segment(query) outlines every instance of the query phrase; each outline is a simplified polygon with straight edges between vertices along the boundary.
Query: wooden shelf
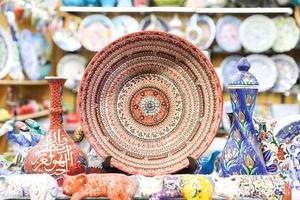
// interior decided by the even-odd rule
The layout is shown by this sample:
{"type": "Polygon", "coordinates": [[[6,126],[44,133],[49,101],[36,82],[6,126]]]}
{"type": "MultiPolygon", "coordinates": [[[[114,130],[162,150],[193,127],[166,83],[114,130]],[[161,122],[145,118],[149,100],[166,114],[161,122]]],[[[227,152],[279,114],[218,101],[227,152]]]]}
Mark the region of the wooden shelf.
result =
{"type": "Polygon", "coordinates": [[[0,80],[0,86],[7,85],[19,85],[23,86],[30,85],[28,86],[41,85],[48,85],[47,81],[45,80],[38,80],[34,81],[30,80],[0,80]]]}
{"type": "Polygon", "coordinates": [[[82,7],[62,6],[59,11],[66,12],[72,12],[95,13],[189,13],[212,14],[285,14],[289,15],[293,14],[293,9],[289,7],[274,7],[242,8],[204,8],[182,7],[82,7]]]}
{"type": "MultiPolygon", "coordinates": [[[[34,119],[48,116],[49,114],[49,110],[44,110],[34,113],[22,115],[16,116],[15,118],[13,117],[11,118],[19,121],[23,121],[27,119],[34,119]]],[[[3,120],[2,122],[4,122],[3,120]]]]}

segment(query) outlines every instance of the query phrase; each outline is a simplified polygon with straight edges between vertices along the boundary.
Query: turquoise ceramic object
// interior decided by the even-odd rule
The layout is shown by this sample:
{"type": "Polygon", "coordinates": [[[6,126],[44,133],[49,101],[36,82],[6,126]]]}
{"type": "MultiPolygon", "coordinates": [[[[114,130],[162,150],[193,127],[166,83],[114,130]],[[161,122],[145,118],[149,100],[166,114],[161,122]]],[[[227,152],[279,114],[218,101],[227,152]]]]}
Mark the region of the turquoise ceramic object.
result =
{"type": "Polygon", "coordinates": [[[230,134],[221,156],[220,165],[221,175],[225,177],[238,174],[253,175],[264,175],[268,173],[265,166],[259,141],[258,141],[252,118],[256,97],[258,90],[258,81],[252,74],[248,72],[250,65],[246,58],[242,58],[237,65],[239,72],[234,75],[228,87],[230,95],[233,113],[233,121],[230,134]]]}
{"type": "Polygon", "coordinates": [[[199,159],[198,163],[199,167],[197,171],[196,170],[196,174],[212,174],[214,170],[214,164],[216,160],[216,159],[220,153],[220,151],[214,151],[211,155],[211,157],[209,158],[204,156],[199,159]]]}
{"type": "Polygon", "coordinates": [[[100,0],[101,6],[104,7],[114,7],[116,4],[116,0],[100,0]]]}

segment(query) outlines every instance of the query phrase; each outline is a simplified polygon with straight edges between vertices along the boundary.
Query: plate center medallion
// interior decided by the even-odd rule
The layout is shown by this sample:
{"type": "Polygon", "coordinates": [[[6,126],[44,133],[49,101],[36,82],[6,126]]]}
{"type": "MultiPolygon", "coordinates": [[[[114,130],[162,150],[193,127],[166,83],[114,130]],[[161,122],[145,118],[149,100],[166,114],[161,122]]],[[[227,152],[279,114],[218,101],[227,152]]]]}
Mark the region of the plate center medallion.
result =
{"type": "Polygon", "coordinates": [[[131,101],[131,112],[134,119],[138,122],[144,125],[150,126],[159,124],[160,123],[165,119],[168,114],[169,110],[169,103],[168,99],[164,93],[159,90],[155,88],[144,88],[140,90],[133,96],[133,97],[131,101]]]}

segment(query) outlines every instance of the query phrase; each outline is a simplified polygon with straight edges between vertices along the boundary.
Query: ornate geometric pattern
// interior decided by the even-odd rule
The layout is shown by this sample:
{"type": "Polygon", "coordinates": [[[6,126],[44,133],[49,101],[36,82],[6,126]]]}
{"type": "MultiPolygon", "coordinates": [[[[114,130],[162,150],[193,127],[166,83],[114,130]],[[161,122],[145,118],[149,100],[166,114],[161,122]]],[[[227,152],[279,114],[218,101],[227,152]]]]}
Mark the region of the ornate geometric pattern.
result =
{"type": "Polygon", "coordinates": [[[112,156],[112,165],[126,172],[133,174],[140,174],[149,176],[176,172],[188,165],[187,156],[198,158],[203,153],[213,140],[218,129],[222,113],[222,93],[219,81],[212,65],[202,53],[194,46],[185,40],[170,34],[152,31],[146,31],[127,35],[115,41],[96,54],[86,69],[81,84],[79,94],[79,105],[84,133],[93,147],[101,157],[112,156]]]}

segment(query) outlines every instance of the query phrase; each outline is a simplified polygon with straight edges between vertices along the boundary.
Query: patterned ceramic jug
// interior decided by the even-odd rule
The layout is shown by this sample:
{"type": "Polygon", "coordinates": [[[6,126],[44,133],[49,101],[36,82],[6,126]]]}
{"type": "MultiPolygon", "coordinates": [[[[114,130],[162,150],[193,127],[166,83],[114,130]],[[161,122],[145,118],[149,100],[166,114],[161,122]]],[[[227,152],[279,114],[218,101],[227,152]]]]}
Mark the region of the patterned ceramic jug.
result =
{"type": "Polygon", "coordinates": [[[82,173],[86,171],[87,163],[87,159],[85,154],[73,141],[68,135],[65,131],[62,126],[62,115],[63,111],[61,103],[62,95],[62,89],[66,79],[58,77],[46,77],[49,83],[51,95],[50,120],[50,127],[47,135],[42,138],[40,142],[29,151],[25,162],[24,169],[26,173],[35,174],[39,174],[46,173],[51,175],[57,180],[59,184],[62,184],[62,179],[64,174],[71,175],[82,173]]]}
{"type": "Polygon", "coordinates": [[[252,74],[248,72],[250,65],[246,58],[242,58],[237,65],[239,72],[235,74],[229,86],[230,97],[234,116],[230,134],[221,156],[220,167],[221,173],[220,175],[225,177],[236,174],[261,175],[267,174],[264,161],[259,143],[256,134],[252,118],[253,111],[258,90],[258,81],[252,74]]]}

